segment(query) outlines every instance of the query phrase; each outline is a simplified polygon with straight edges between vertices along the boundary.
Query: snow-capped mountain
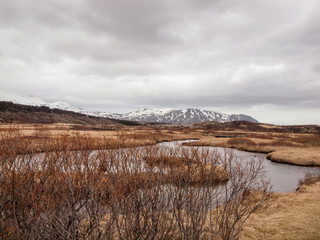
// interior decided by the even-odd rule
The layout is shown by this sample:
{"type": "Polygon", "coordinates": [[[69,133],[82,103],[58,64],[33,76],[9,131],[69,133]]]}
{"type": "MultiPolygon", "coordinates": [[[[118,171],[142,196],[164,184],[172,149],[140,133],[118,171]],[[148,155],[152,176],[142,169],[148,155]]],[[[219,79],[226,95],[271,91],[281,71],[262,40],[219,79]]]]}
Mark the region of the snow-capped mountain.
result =
{"type": "Polygon", "coordinates": [[[79,112],[79,113],[83,112],[83,109],[69,104],[64,102],[57,101],[52,103],[47,103],[46,107],[47,106],[51,108],[57,108],[63,110],[71,111],[75,112],[79,112]]]}
{"type": "Polygon", "coordinates": [[[43,106],[47,104],[46,102],[38,98],[25,96],[21,96],[17,94],[7,91],[0,91],[0,101],[9,101],[15,103],[27,105],[36,106],[43,106]]]}
{"type": "Polygon", "coordinates": [[[0,101],[9,101],[15,103],[34,106],[46,106],[50,108],[57,108],[63,110],[71,111],[93,116],[100,117],[125,120],[135,121],[150,122],[161,123],[184,124],[191,124],[201,122],[214,121],[223,123],[224,122],[239,121],[241,120],[253,122],[259,122],[250,116],[242,114],[226,114],[218,112],[198,109],[194,108],[189,108],[184,110],[162,109],[141,109],[136,111],[123,114],[114,113],[110,113],[95,111],[86,111],[80,108],[76,107],[64,102],[57,102],[49,103],[42,100],[38,98],[25,96],[21,96],[11,92],[7,91],[0,91],[0,101]]]}
{"type": "Polygon", "coordinates": [[[110,117],[108,118],[127,120],[135,121],[152,122],[162,123],[185,124],[191,124],[201,122],[214,121],[224,123],[222,122],[241,121],[239,120],[254,122],[259,122],[250,116],[242,114],[226,114],[218,112],[198,109],[194,108],[190,108],[184,110],[162,109],[141,109],[137,111],[131,112],[124,114],[104,114],[104,117],[110,117]]]}
{"type": "Polygon", "coordinates": [[[39,98],[26,96],[21,96],[17,94],[13,93],[9,91],[0,91],[0,101],[7,101],[19,104],[27,105],[32,106],[46,106],[53,109],[56,108],[63,110],[71,111],[76,112],[81,112],[84,111],[80,108],[76,107],[64,102],[55,102],[49,103],[44,101],[39,98]]]}

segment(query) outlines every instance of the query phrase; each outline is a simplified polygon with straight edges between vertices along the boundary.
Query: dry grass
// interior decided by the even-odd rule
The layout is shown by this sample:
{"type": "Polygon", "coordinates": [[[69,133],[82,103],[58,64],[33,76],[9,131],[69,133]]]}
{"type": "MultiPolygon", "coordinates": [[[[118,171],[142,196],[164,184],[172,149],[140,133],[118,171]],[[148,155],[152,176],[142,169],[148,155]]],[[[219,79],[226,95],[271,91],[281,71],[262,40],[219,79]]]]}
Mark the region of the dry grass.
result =
{"type": "MultiPolygon", "coordinates": [[[[99,149],[121,147],[132,147],[139,146],[154,145],[160,142],[183,140],[199,138],[200,134],[195,131],[190,131],[187,133],[177,130],[171,130],[142,127],[122,127],[121,129],[105,130],[96,126],[71,124],[0,124],[0,134],[11,134],[13,132],[20,140],[23,139],[26,143],[25,152],[42,152],[58,150],[57,148],[60,144],[61,141],[72,141],[73,138],[83,137],[87,143],[85,147],[92,150],[99,149]],[[27,143],[27,141],[32,142],[32,144],[27,143]]],[[[80,149],[79,146],[73,146],[73,150],[80,149]]]]}
{"type": "Polygon", "coordinates": [[[193,164],[190,166],[186,166],[182,168],[178,168],[174,170],[175,174],[174,175],[178,176],[179,179],[174,182],[180,182],[185,178],[183,177],[188,176],[188,180],[189,178],[192,185],[201,185],[209,183],[209,184],[223,182],[227,181],[229,178],[227,172],[225,168],[221,166],[217,166],[209,164],[202,165],[200,164],[193,164]]]}
{"type": "Polygon", "coordinates": [[[196,162],[192,159],[190,159],[182,157],[178,157],[163,155],[165,156],[148,156],[144,157],[144,161],[146,162],[149,167],[156,167],[154,166],[161,167],[167,167],[171,168],[176,167],[182,167],[191,163],[196,162]]]}
{"type": "Polygon", "coordinates": [[[212,146],[216,147],[233,148],[244,151],[254,152],[265,153],[269,153],[277,150],[277,147],[270,144],[265,144],[271,142],[274,140],[262,139],[246,138],[242,138],[240,139],[245,139],[245,141],[238,141],[236,145],[235,142],[238,140],[234,139],[226,138],[221,138],[205,136],[206,137],[201,137],[199,141],[187,143],[184,145],[193,146],[212,146]],[[246,142],[250,142],[250,144],[242,144],[246,141],[246,142]]]}
{"type": "Polygon", "coordinates": [[[188,143],[185,145],[194,146],[210,146],[232,148],[244,151],[264,153],[268,154],[267,158],[273,161],[277,162],[307,166],[320,166],[320,136],[312,134],[279,133],[254,133],[248,132],[245,138],[243,132],[241,136],[238,132],[227,132],[226,136],[230,135],[236,136],[238,133],[240,137],[226,137],[202,136],[199,141],[188,143]]]}
{"type": "MultiPolygon", "coordinates": [[[[293,164],[313,166],[320,166],[320,136],[309,134],[263,133],[232,131],[207,132],[201,129],[161,129],[142,127],[124,127],[119,130],[107,130],[93,129],[88,126],[82,126],[67,124],[22,124],[18,125],[6,124],[0,124],[0,134],[11,134],[13,141],[8,144],[13,144],[15,139],[19,139],[21,145],[25,152],[54,151],[68,147],[68,142],[73,142],[72,149],[99,149],[153,145],[159,142],[199,138],[201,140],[188,144],[192,145],[230,147],[248,151],[270,153],[268,156],[271,160],[293,164]],[[241,136],[234,138],[213,137],[217,133],[223,135],[237,135],[241,136]],[[74,144],[76,138],[78,143],[74,144]]],[[[268,204],[250,217],[241,236],[241,239],[320,239],[320,189],[320,183],[310,179],[304,182],[309,185],[302,185],[297,193],[279,194],[274,194],[268,204]]],[[[228,176],[225,169],[221,166],[206,164],[200,164],[196,161],[185,158],[167,155],[160,157],[145,158],[144,160],[151,168],[161,166],[168,168],[168,172],[164,171],[162,175],[155,172],[137,172],[130,174],[120,172],[115,181],[112,174],[107,177],[101,174],[97,175],[101,183],[98,187],[104,189],[106,185],[114,187],[117,191],[118,196],[126,197],[139,189],[151,188],[157,184],[174,184],[178,186],[185,186],[186,182],[191,185],[214,183],[228,180],[228,176]]],[[[7,152],[5,145],[0,144],[3,152],[7,152]]],[[[99,169],[104,172],[103,165],[99,165],[99,169]]],[[[56,176],[57,183],[60,183],[60,178],[56,176]]],[[[83,178],[83,185],[88,180],[83,178]]],[[[67,179],[61,175],[61,179],[67,179]]]]}
{"type": "Polygon", "coordinates": [[[281,127],[280,126],[272,125],[264,124],[260,124],[258,125],[264,128],[271,129],[281,129],[281,127]]]}
{"type": "Polygon", "coordinates": [[[227,143],[229,145],[232,147],[241,146],[254,146],[257,144],[254,141],[248,138],[244,138],[241,137],[237,138],[233,138],[228,140],[227,143]]]}
{"type": "Polygon", "coordinates": [[[302,185],[310,185],[315,183],[320,182],[320,173],[307,173],[304,178],[299,180],[299,186],[298,191],[302,185]]]}
{"type": "MultiPolygon", "coordinates": [[[[118,132],[119,145],[111,145],[111,149],[91,150],[97,147],[95,138],[80,135],[56,137],[48,136],[22,136],[18,130],[10,130],[5,135],[1,134],[0,155],[1,165],[0,186],[0,238],[7,239],[172,239],[206,239],[211,234],[217,234],[223,239],[235,239],[247,217],[267,200],[269,195],[269,186],[263,183],[256,184],[255,180],[262,170],[261,162],[251,162],[245,166],[233,156],[226,158],[209,151],[201,151],[197,148],[185,148],[178,145],[171,149],[164,145],[141,148],[124,148],[131,132],[118,132]],[[145,156],[167,156],[159,160],[166,163],[164,168],[146,168],[143,160],[145,156]],[[33,142],[39,138],[44,139],[42,147],[47,151],[43,154],[26,154],[27,143],[34,147],[33,142]],[[259,201],[249,201],[244,197],[243,191],[265,191],[265,196],[259,201]],[[208,216],[214,224],[211,229],[203,229],[208,216]],[[214,215],[211,210],[221,205],[221,210],[214,215]],[[229,179],[229,184],[221,184],[219,188],[215,188],[216,185],[229,179]],[[171,217],[163,219],[164,213],[171,217]],[[85,151],[69,151],[74,149],[80,149],[85,151]],[[246,204],[246,209],[241,205],[246,204]],[[105,217],[109,214],[110,218],[105,217]]],[[[136,140],[142,140],[149,134],[134,134],[136,140]]]]}
{"type": "Polygon", "coordinates": [[[227,143],[228,138],[219,138],[208,136],[202,136],[198,141],[194,142],[187,143],[184,145],[193,146],[219,146],[224,147],[222,146],[227,146],[226,141],[227,143]]]}
{"type": "Polygon", "coordinates": [[[293,141],[301,144],[304,146],[320,146],[320,136],[318,135],[300,135],[302,136],[298,136],[294,138],[293,137],[293,141]]]}
{"type": "Polygon", "coordinates": [[[320,182],[308,186],[304,185],[296,193],[278,194],[274,194],[270,200],[264,208],[259,210],[250,217],[247,222],[241,235],[241,240],[254,239],[275,240],[273,239],[292,240],[296,239],[305,240],[316,240],[320,239],[320,182]]]}
{"type": "Polygon", "coordinates": [[[292,164],[306,166],[320,166],[320,148],[318,147],[300,147],[292,148],[286,147],[288,148],[283,148],[276,151],[268,154],[267,157],[269,159],[276,162],[292,164]]]}
{"type": "Polygon", "coordinates": [[[167,173],[164,177],[166,180],[165,184],[173,184],[181,186],[186,185],[192,185],[215,184],[227,181],[229,179],[228,174],[225,168],[221,166],[208,163],[203,164],[200,160],[195,160],[190,158],[182,157],[176,157],[164,155],[165,156],[147,156],[143,158],[144,160],[151,169],[155,167],[166,171],[167,173]]]}

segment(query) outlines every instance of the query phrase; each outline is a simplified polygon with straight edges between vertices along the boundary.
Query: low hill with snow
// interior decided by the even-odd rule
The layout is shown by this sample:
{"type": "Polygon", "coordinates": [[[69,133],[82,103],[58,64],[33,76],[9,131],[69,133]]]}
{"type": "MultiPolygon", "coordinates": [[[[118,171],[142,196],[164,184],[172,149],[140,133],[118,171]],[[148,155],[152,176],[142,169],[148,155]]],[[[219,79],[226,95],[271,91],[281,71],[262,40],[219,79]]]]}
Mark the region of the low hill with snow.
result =
{"type": "Polygon", "coordinates": [[[259,122],[250,116],[242,114],[226,114],[214,111],[205,110],[194,108],[190,108],[182,110],[166,109],[147,109],[147,108],[123,114],[115,113],[110,113],[95,111],[94,112],[86,111],[78,107],[76,107],[64,102],[57,102],[49,103],[42,100],[38,98],[25,96],[21,96],[8,91],[0,91],[0,101],[7,101],[19,104],[27,105],[32,106],[44,106],[48,107],[52,109],[58,109],[80,113],[92,116],[124,120],[144,122],[164,123],[181,124],[192,124],[202,122],[206,122],[213,121],[221,123],[228,122],[236,121],[240,121],[259,122]]]}
{"type": "Polygon", "coordinates": [[[161,123],[184,124],[192,124],[202,122],[206,122],[213,121],[221,123],[235,121],[240,121],[259,122],[250,116],[242,114],[226,114],[218,112],[193,108],[189,108],[184,110],[162,109],[142,109],[137,111],[131,112],[124,114],[104,114],[105,117],[116,119],[128,120],[135,121],[152,122],[161,123]]]}
{"type": "Polygon", "coordinates": [[[9,91],[0,91],[0,101],[5,101],[12,102],[18,104],[33,106],[45,106],[50,108],[53,109],[55,108],[63,110],[76,112],[80,112],[83,110],[80,108],[76,107],[64,102],[58,102],[60,101],[49,103],[39,98],[26,96],[21,96],[17,94],[13,93],[9,91]]]}

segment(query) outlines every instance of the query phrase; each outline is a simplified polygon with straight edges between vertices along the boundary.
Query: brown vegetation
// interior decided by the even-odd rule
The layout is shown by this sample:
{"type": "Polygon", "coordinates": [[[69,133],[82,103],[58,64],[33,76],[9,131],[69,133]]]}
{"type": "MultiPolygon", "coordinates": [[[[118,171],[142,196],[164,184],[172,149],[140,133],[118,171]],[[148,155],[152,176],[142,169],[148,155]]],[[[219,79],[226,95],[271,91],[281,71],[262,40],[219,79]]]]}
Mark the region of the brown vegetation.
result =
{"type": "Polygon", "coordinates": [[[48,107],[43,106],[39,107],[12,103],[13,102],[8,102],[0,101],[0,123],[44,123],[48,124],[53,123],[67,123],[71,124],[94,125],[98,124],[110,128],[114,128],[123,125],[117,121],[105,118],[100,118],[86,115],[74,112],[57,109],[51,109],[48,107]]]}
{"type": "Polygon", "coordinates": [[[248,138],[232,138],[227,141],[227,144],[231,146],[231,147],[242,146],[254,146],[257,144],[254,141],[248,138]]]}
{"type": "Polygon", "coordinates": [[[267,158],[273,161],[277,162],[308,166],[320,166],[320,137],[318,134],[284,133],[269,133],[233,132],[221,133],[217,134],[216,132],[209,136],[202,136],[199,141],[188,143],[185,145],[194,146],[213,146],[231,148],[235,148],[239,150],[254,152],[267,153],[267,158]]]}
{"type": "Polygon", "coordinates": [[[313,134],[320,134],[320,126],[316,125],[298,125],[280,126],[268,124],[255,123],[251,122],[243,121],[235,121],[231,122],[222,123],[212,122],[198,123],[193,125],[194,128],[198,128],[205,129],[208,131],[236,131],[234,130],[245,132],[265,133],[269,132],[276,133],[297,133],[304,134],[302,133],[313,134]]]}
{"type": "Polygon", "coordinates": [[[143,158],[144,160],[148,165],[148,166],[153,167],[157,166],[160,167],[167,167],[171,168],[178,167],[182,167],[189,164],[195,163],[198,162],[193,159],[188,159],[183,157],[171,156],[163,155],[165,156],[146,156],[143,158]]]}
{"type": "Polygon", "coordinates": [[[320,173],[316,173],[310,174],[312,173],[307,173],[304,178],[305,179],[300,179],[299,184],[299,188],[296,190],[300,190],[298,189],[303,185],[307,185],[316,184],[314,183],[320,182],[320,173]]]}
{"type": "Polygon", "coordinates": [[[277,151],[267,154],[267,158],[275,162],[285,163],[304,166],[320,166],[320,148],[318,147],[297,147],[293,148],[288,148],[278,149],[277,151]]]}
{"type": "Polygon", "coordinates": [[[211,151],[201,151],[197,148],[147,146],[143,148],[127,148],[127,133],[119,133],[113,146],[110,138],[111,147],[104,149],[92,145],[92,137],[78,134],[69,136],[57,137],[50,136],[26,137],[19,131],[12,130],[1,133],[0,156],[0,238],[5,239],[235,239],[240,233],[244,223],[250,215],[265,203],[269,195],[269,186],[263,179],[261,174],[262,166],[260,162],[251,162],[244,166],[230,153],[221,156],[211,151]],[[174,162],[183,162],[176,166],[159,163],[155,166],[147,166],[144,157],[161,156],[177,157],[174,162]],[[259,191],[259,198],[250,198],[247,193],[259,191]],[[44,152],[35,151],[37,143],[44,152]],[[227,184],[216,184],[227,179],[227,184]],[[93,151],[97,147],[101,150],[93,151]]]}
{"type": "Polygon", "coordinates": [[[254,190],[266,190],[267,186],[259,185],[257,189],[250,180],[258,178],[252,173],[260,171],[259,162],[243,167],[230,155],[220,156],[214,153],[199,151],[198,147],[186,148],[177,146],[173,149],[154,145],[160,142],[187,139],[200,139],[188,145],[200,145],[230,147],[242,150],[269,153],[268,157],[275,161],[306,165],[320,166],[319,134],[316,126],[293,126],[289,128],[278,126],[257,124],[265,130],[254,131],[255,125],[250,124],[250,131],[245,123],[225,124],[225,128],[207,128],[172,126],[138,126],[134,127],[122,126],[115,130],[96,124],[91,125],[67,124],[0,124],[0,239],[100,239],[134,239],[138,238],[151,239],[235,239],[243,228],[243,223],[249,218],[240,239],[318,239],[319,208],[320,204],[318,177],[307,176],[297,193],[273,194],[271,200],[266,207],[256,209],[267,199],[267,195],[254,190]],[[218,197],[227,191],[226,198],[218,197]],[[135,146],[146,146],[143,151],[135,146]],[[232,168],[231,162],[235,162],[232,168]]]}
{"type": "Polygon", "coordinates": [[[305,240],[313,240],[320,239],[320,180],[318,175],[316,178],[307,178],[306,182],[301,185],[298,191],[294,193],[279,194],[272,194],[270,201],[268,201],[266,207],[260,209],[250,216],[248,223],[244,226],[244,230],[241,234],[240,240],[253,239],[260,239],[271,240],[275,239],[292,240],[298,239],[305,240]]]}

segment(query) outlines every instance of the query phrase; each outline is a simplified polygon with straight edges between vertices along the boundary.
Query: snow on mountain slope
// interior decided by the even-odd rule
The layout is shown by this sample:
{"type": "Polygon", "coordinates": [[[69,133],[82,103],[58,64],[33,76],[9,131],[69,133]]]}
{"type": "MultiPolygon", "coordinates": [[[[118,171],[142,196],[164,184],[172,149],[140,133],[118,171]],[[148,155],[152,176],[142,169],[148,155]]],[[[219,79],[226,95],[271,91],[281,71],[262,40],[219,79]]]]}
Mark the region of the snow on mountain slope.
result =
{"type": "Polygon", "coordinates": [[[63,110],[78,112],[80,112],[83,110],[80,108],[76,107],[64,102],[57,102],[49,103],[35,97],[23,96],[13,93],[9,91],[1,91],[0,89],[0,101],[8,101],[19,104],[34,106],[46,106],[53,109],[53,108],[57,108],[63,110]]]}
{"type": "Polygon", "coordinates": [[[82,113],[81,112],[83,111],[82,108],[76,107],[64,102],[54,102],[52,103],[47,103],[47,106],[51,108],[57,108],[63,110],[78,112],[82,113]]]}
{"type": "Polygon", "coordinates": [[[194,123],[211,121],[222,122],[238,121],[241,120],[253,122],[258,122],[257,120],[247,115],[241,114],[232,114],[230,115],[218,112],[198,109],[194,108],[190,108],[182,110],[164,109],[152,109],[146,108],[124,114],[110,113],[95,111],[94,112],[82,110],[81,108],[76,107],[64,102],[57,102],[49,103],[42,100],[38,98],[33,97],[21,96],[11,92],[7,91],[0,91],[0,101],[10,101],[16,103],[27,105],[36,106],[46,106],[50,108],[57,108],[63,110],[72,111],[82,113],[88,115],[116,119],[135,121],[150,122],[162,123],[185,124],[192,124],[194,123]]]}
{"type": "Polygon", "coordinates": [[[238,121],[241,120],[253,122],[258,122],[257,120],[247,115],[241,114],[232,114],[230,115],[222,113],[211,111],[191,108],[183,110],[161,109],[141,109],[137,111],[124,114],[104,114],[105,118],[106,117],[117,119],[137,121],[150,122],[164,123],[183,124],[192,124],[194,123],[211,121],[222,122],[238,121]]]}
{"type": "Polygon", "coordinates": [[[7,91],[0,91],[0,101],[9,101],[15,103],[27,105],[36,106],[43,106],[47,104],[46,102],[38,98],[33,97],[21,96],[11,92],[7,91]]]}

